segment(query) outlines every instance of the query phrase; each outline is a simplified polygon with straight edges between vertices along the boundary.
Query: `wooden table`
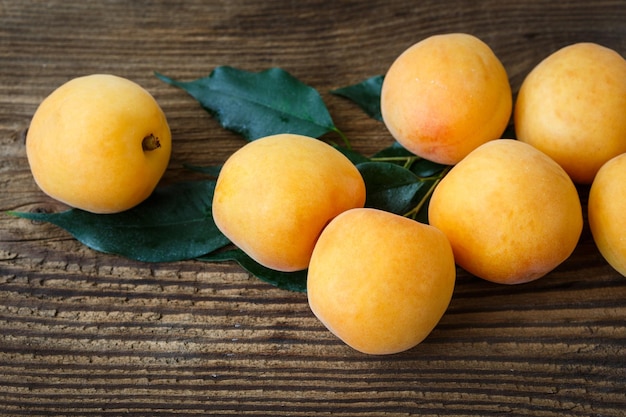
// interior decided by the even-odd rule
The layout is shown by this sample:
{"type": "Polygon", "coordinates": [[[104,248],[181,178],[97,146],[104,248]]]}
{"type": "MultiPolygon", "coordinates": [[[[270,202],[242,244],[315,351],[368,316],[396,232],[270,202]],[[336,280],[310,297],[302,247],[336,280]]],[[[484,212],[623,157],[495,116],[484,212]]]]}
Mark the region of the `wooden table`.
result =
{"type": "Polygon", "coordinates": [[[130,78],[147,88],[161,104],[173,129],[174,151],[164,182],[195,178],[182,164],[216,165],[244,143],[238,135],[225,130],[185,93],[156,79],[154,70],[185,81],[205,76],[216,66],[227,65],[253,71],[279,66],[320,91],[338,127],[348,134],[357,150],[369,155],[392,142],[384,126],[330,91],[384,73],[394,58],[408,46],[431,34],[457,31],[473,33],[488,43],[503,61],[515,91],[534,64],[561,46],[580,41],[595,41],[626,55],[626,1],[407,1],[403,0],[359,1],[69,1],[7,0],[0,2],[0,368],[0,414],[5,415],[291,415],[381,416],[386,415],[454,416],[624,416],[626,408],[626,281],[601,258],[586,228],[573,256],[548,276],[533,283],[511,287],[487,283],[459,270],[457,287],[450,308],[434,332],[417,348],[391,356],[369,356],[353,351],[329,333],[311,313],[304,294],[272,288],[231,263],[210,264],[196,261],[147,264],[90,250],[56,227],[5,215],[6,210],[59,211],[65,208],[38,191],[25,158],[24,135],[37,104],[62,82],[79,75],[107,72],[130,78]]]}

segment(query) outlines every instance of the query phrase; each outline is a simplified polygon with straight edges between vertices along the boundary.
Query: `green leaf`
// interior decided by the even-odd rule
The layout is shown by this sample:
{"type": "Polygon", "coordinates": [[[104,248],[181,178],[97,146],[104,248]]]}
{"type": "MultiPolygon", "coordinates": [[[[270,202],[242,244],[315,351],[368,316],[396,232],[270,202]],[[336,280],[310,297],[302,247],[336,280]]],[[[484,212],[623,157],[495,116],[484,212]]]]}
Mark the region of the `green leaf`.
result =
{"type": "Polygon", "coordinates": [[[421,178],[426,178],[435,176],[439,174],[449,166],[433,162],[429,160],[421,158],[417,158],[419,159],[414,160],[409,168],[412,172],[421,178]]]}
{"type": "Polygon", "coordinates": [[[215,180],[177,183],[166,187],[158,187],[149,198],[135,208],[116,214],[95,214],[76,209],[72,209],[59,213],[10,212],[14,215],[23,218],[51,223],[66,230],[78,240],[94,250],[121,255],[136,260],[150,262],[165,262],[189,259],[208,253],[228,245],[229,241],[217,228],[213,220],[211,211],[215,180]]]}
{"type": "Polygon", "coordinates": [[[357,165],[366,185],[366,207],[376,208],[398,214],[403,215],[411,210],[417,203],[419,199],[419,192],[426,183],[426,182],[407,169],[393,163],[385,162],[365,162],[357,165]]]}
{"type": "Polygon", "coordinates": [[[447,166],[419,157],[409,151],[398,142],[394,142],[392,145],[376,153],[371,159],[374,161],[392,162],[403,166],[408,169],[420,178],[425,178],[434,176],[442,172],[447,166]]]}
{"type": "Polygon", "coordinates": [[[349,159],[352,163],[356,165],[357,164],[370,161],[370,159],[358,152],[348,148],[340,146],[335,146],[336,149],[349,159]]]}
{"type": "Polygon", "coordinates": [[[371,117],[382,122],[382,116],[380,106],[381,92],[384,76],[379,75],[367,79],[357,84],[332,90],[331,93],[348,99],[352,101],[362,109],[371,117]]]}
{"type": "Polygon", "coordinates": [[[183,164],[183,166],[191,171],[192,171],[204,174],[210,177],[217,178],[222,168],[222,165],[216,166],[200,166],[187,164],[183,164]]]}
{"type": "Polygon", "coordinates": [[[407,157],[415,157],[415,155],[402,146],[399,142],[396,141],[391,145],[381,150],[372,156],[373,159],[380,158],[407,157]]]}
{"type": "Polygon", "coordinates": [[[224,128],[234,131],[250,141],[273,134],[288,133],[300,134],[318,138],[326,133],[333,131],[340,133],[333,122],[327,108],[317,90],[303,83],[281,68],[272,68],[259,72],[250,72],[227,66],[221,66],[214,69],[209,76],[189,82],[181,82],[157,73],[157,77],[165,82],[183,89],[194,98],[221,123],[224,128]]]}
{"type": "Polygon", "coordinates": [[[201,261],[210,262],[235,261],[247,271],[256,277],[270,284],[282,289],[298,292],[306,292],[307,270],[303,270],[294,272],[281,272],[263,266],[255,261],[240,249],[234,249],[221,252],[216,252],[198,257],[197,259],[201,261]]]}

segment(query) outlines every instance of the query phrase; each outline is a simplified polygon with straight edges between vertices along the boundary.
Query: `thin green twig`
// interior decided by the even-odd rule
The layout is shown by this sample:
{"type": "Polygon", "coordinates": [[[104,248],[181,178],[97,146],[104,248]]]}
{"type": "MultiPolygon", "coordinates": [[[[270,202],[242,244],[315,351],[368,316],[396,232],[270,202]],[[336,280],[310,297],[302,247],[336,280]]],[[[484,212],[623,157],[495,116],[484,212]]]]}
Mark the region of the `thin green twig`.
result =
{"type": "Polygon", "coordinates": [[[445,176],[451,168],[451,166],[446,166],[440,173],[435,176],[429,178],[434,180],[424,196],[422,198],[415,207],[408,212],[403,215],[405,217],[416,219],[417,215],[422,209],[432,194],[439,183],[445,176]]]}
{"type": "Polygon", "coordinates": [[[333,131],[339,135],[344,143],[347,149],[352,150],[352,147],[350,142],[348,138],[339,128],[335,127],[333,127],[332,130],[333,131]]]}

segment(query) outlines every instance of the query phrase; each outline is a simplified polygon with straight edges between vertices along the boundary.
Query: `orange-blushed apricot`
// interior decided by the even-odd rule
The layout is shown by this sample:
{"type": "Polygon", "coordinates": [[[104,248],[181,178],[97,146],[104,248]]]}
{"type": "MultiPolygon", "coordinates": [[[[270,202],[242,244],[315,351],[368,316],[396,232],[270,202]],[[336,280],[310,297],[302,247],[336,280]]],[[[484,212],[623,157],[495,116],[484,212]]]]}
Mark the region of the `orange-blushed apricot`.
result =
{"type": "Polygon", "coordinates": [[[450,244],[444,234],[436,228],[396,214],[371,208],[359,208],[346,211],[332,220],[322,233],[315,247],[308,271],[307,284],[307,295],[311,310],[328,329],[350,347],[364,353],[381,355],[397,353],[412,348],[424,340],[437,325],[448,307],[453,293],[456,277],[456,269],[450,244]]]}
{"type": "Polygon", "coordinates": [[[429,207],[429,223],[441,230],[448,238],[453,249],[456,263],[471,274],[489,281],[504,284],[520,284],[543,277],[567,259],[576,247],[583,228],[582,207],[576,187],[568,175],[556,162],[540,151],[525,143],[508,139],[500,139],[483,144],[450,170],[434,190],[429,207]]]}
{"type": "Polygon", "coordinates": [[[218,177],[213,199],[212,212],[216,225],[232,242],[260,264],[272,269],[282,271],[295,271],[307,268],[315,243],[322,230],[330,220],[347,209],[364,206],[365,200],[365,183],[355,165],[336,149],[321,140],[305,136],[292,134],[279,134],[258,139],[243,146],[227,159],[218,177]]]}
{"type": "Polygon", "coordinates": [[[489,46],[473,35],[462,33],[450,33],[428,37],[405,50],[392,64],[385,75],[381,93],[381,110],[384,122],[393,137],[408,150],[425,159],[444,164],[456,164],[471,151],[485,142],[500,138],[510,120],[512,108],[512,93],[505,68],[489,46]]]}
{"type": "Polygon", "coordinates": [[[613,158],[603,165],[597,173],[591,186],[588,201],[588,218],[590,229],[597,247],[604,258],[612,267],[622,275],[626,276],[626,176],[626,154],[622,154],[613,158]]]}
{"type": "Polygon", "coordinates": [[[143,201],[151,194],[167,168],[171,152],[171,133],[164,113],[154,98],[142,87],[130,80],[110,74],[94,74],[72,79],[56,89],[42,101],[31,120],[26,139],[26,150],[31,171],[38,186],[48,195],[70,206],[96,213],[116,213],[132,208],[143,201]]]}
{"type": "Polygon", "coordinates": [[[521,85],[514,109],[514,121],[517,138],[541,150],[561,165],[576,183],[590,184],[600,167],[610,159],[626,151],[626,60],[614,50],[594,43],[585,42],[566,46],[550,55],[532,69],[521,85]]]}

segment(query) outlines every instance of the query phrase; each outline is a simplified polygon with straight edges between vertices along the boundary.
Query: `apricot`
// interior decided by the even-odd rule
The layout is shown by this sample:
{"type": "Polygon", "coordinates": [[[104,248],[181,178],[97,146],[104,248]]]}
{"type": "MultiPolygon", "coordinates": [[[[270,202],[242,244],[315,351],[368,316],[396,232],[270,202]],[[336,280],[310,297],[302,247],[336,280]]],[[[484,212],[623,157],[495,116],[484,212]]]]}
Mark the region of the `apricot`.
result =
{"type": "Polygon", "coordinates": [[[150,195],[160,180],[169,162],[171,151],[171,134],[165,115],[154,98],[143,88],[130,80],[107,74],[95,74],[73,79],[60,86],[44,99],[37,109],[31,121],[26,140],[26,152],[31,171],[36,182],[43,192],[67,205],[95,213],[112,213],[124,211],[140,203],[150,195]]]}
{"type": "Polygon", "coordinates": [[[247,144],[232,154],[226,161],[217,179],[212,208],[214,220],[217,226],[232,242],[260,264],[272,269],[282,271],[295,271],[307,268],[315,243],[322,230],[330,220],[345,210],[363,206],[365,202],[365,183],[358,170],[342,153],[323,141],[309,137],[292,134],[278,134],[255,140],[247,144]]]}
{"type": "Polygon", "coordinates": [[[576,187],[565,171],[554,161],[546,155],[528,144],[511,139],[502,139],[483,144],[450,170],[434,191],[429,206],[429,223],[443,231],[450,241],[457,265],[476,276],[495,283],[516,284],[528,282],[544,276],[568,258],[576,247],[583,225],[582,208],[576,187]]]}
{"type": "Polygon", "coordinates": [[[500,138],[510,120],[512,109],[512,93],[505,68],[487,44],[472,35],[460,33],[452,33],[428,37],[405,50],[391,65],[384,78],[381,94],[381,111],[385,125],[396,140],[410,151],[421,157],[439,163],[452,165],[457,163],[471,151],[485,142],[500,138]]]}
{"type": "Polygon", "coordinates": [[[626,239],[624,239],[626,232],[626,188],[624,184],[626,180],[626,154],[621,154],[611,159],[600,168],[595,177],[590,189],[588,201],[588,219],[591,232],[597,247],[604,258],[612,267],[622,275],[626,276],[626,239]]]}
{"type": "Polygon", "coordinates": [[[359,208],[346,211],[332,220],[321,234],[313,252],[307,276],[307,296],[311,310],[328,329],[346,344],[354,349],[367,354],[393,354],[412,348],[425,339],[436,326],[448,307],[453,293],[456,276],[456,269],[450,244],[442,232],[431,226],[385,211],[368,208],[359,208]]]}
{"type": "Polygon", "coordinates": [[[560,164],[576,183],[590,184],[600,167],[611,158],[626,151],[626,60],[615,51],[595,43],[577,43],[558,50],[539,63],[525,78],[520,88],[514,111],[514,121],[517,138],[538,148],[560,164]]]}

